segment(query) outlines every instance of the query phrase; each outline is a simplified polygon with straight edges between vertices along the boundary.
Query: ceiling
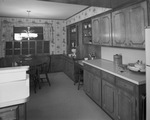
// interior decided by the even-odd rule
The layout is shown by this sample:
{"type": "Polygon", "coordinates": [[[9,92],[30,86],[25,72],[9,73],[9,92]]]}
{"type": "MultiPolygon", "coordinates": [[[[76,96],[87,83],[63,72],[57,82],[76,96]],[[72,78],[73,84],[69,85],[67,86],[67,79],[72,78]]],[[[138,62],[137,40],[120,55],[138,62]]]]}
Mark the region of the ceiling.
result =
{"type": "Polygon", "coordinates": [[[32,11],[29,13],[29,17],[31,18],[35,18],[52,19],[66,19],[79,12],[87,8],[88,6],[85,5],[69,4],[54,2],[47,1],[33,0],[0,0],[0,16],[11,17],[24,17],[22,18],[28,17],[28,13],[27,10],[32,11]]]}

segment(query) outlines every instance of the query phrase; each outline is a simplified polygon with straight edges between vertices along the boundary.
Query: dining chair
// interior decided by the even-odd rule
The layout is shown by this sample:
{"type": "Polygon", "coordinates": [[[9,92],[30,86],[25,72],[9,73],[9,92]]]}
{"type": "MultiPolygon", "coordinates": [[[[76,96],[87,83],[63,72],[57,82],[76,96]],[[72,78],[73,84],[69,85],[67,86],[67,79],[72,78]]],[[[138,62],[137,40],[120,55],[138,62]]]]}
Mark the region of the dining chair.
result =
{"type": "MultiPolygon", "coordinates": [[[[37,67],[35,66],[30,66],[28,71],[26,72],[28,73],[30,78],[30,82],[33,83],[34,90],[35,94],[36,92],[37,85],[41,86],[39,85],[39,81],[37,77],[37,67]]],[[[39,88],[40,88],[40,87],[39,86],[39,88]]]]}
{"type": "Polygon", "coordinates": [[[48,61],[45,62],[40,65],[41,67],[39,72],[40,76],[40,79],[43,83],[44,81],[45,79],[46,81],[49,85],[50,87],[51,85],[48,75],[50,68],[50,57],[48,57],[48,61]]]}

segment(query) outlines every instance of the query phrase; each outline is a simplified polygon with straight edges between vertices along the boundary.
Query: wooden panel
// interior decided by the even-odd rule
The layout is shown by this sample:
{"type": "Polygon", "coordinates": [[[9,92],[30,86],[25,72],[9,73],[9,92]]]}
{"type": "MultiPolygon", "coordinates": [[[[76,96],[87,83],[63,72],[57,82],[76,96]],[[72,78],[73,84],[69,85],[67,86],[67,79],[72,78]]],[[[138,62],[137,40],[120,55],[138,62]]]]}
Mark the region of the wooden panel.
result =
{"type": "Polygon", "coordinates": [[[110,14],[106,14],[106,15],[99,17],[101,18],[100,21],[101,21],[100,23],[101,27],[100,25],[101,29],[101,45],[105,45],[109,46],[112,45],[111,36],[111,19],[110,14]]]}
{"type": "Polygon", "coordinates": [[[99,17],[92,19],[92,40],[93,44],[100,44],[100,28],[99,24],[100,26],[100,21],[99,17]]]}
{"type": "Polygon", "coordinates": [[[91,96],[91,80],[93,77],[93,75],[89,72],[85,70],[84,71],[84,89],[86,93],[90,96],[91,96]]]}
{"type": "Polygon", "coordinates": [[[96,103],[100,105],[101,107],[101,78],[96,76],[92,76],[94,77],[92,81],[92,97],[96,103]]]}
{"type": "Polygon", "coordinates": [[[113,33],[112,31],[113,35],[113,46],[127,46],[127,32],[126,34],[127,30],[127,25],[126,21],[127,17],[126,12],[125,10],[118,10],[120,11],[116,11],[112,13],[112,27],[113,33]]]}
{"type": "Polygon", "coordinates": [[[104,71],[102,71],[102,78],[107,81],[114,84],[115,82],[115,76],[111,74],[104,71]]]}
{"type": "Polygon", "coordinates": [[[17,116],[18,113],[16,112],[18,112],[17,109],[19,107],[15,106],[13,107],[11,107],[0,109],[0,120],[17,120],[18,119],[17,116]]]}
{"type": "Polygon", "coordinates": [[[116,117],[120,120],[128,120],[126,119],[131,120],[135,120],[135,110],[136,112],[135,108],[136,110],[135,105],[135,100],[134,96],[131,95],[121,90],[118,90],[117,92],[116,101],[117,105],[116,103],[116,117]]]}
{"type": "Polygon", "coordinates": [[[129,44],[131,47],[144,48],[145,46],[145,26],[147,26],[147,11],[146,2],[143,2],[143,3],[135,5],[130,8],[129,15],[129,21],[130,33],[129,31],[130,35],[129,44]]]}
{"type": "Polygon", "coordinates": [[[110,116],[114,118],[115,116],[115,87],[111,84],[102,79],[102,107],[110,116]]]}
{"type": "Polygon", "coordinates": [[[129,82],[126,81],[126,80],[116,77],[116,85],[120,88],[124,90],[133,94],[135,93],[135,84],[133,84],[129,82]]]}

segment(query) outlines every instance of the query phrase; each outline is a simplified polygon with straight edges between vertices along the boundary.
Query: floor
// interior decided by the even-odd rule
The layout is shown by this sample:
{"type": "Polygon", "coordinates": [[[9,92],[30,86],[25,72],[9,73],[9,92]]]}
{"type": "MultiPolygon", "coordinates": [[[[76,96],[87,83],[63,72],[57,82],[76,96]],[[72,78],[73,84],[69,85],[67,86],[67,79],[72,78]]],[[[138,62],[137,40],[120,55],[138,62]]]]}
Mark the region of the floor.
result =
{"type": "Polygon", "coordinates": [[[31,87],[30,101],[27,104],[27,120],[112,120],[105,112],[84,93],[83,88],[79,90],[77,90],[77,85],[73,85],[73,81],[67,76],[63,73],[61,72],[59,73],[53,73],[49,74],[49,77],[51,81],[51,86],[49,87],[48,83],[43,83],[42,85],[42,89],[38,89],[36,95],[33,91],[31,87]]]}

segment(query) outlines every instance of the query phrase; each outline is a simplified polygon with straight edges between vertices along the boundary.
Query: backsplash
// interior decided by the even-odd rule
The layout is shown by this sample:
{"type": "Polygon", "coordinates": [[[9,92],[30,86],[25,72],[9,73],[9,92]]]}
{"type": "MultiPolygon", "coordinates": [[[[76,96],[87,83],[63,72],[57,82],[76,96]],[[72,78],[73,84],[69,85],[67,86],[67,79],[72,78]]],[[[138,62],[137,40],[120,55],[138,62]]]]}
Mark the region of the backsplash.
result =
{"type": "Polygon", "coordinates": [[[108,60],[113,61],[113,55],[118,54],[122,54],[122,63],[124,64],[133,63],[137,62],[137,60],[143,61],[144,64],[146,60],[145,55],[145,50],[138,50],[132,49],[118,48],[105,47],[101,47],[101,58],[104,59],[108,60]]]}
{"type": "Polygon", "coordinates": [[[12,41],[13,39],[13,26],[43,26],[43,30],[44,38],[45,41],[50,41],[50,54],[66,54],[66,21],[64,20],[53,20],[39,19],[35,19],[17,18],[12,18],[0,17],[0,57],[4,57],[5,55],[5,41],[12,41]]]}

